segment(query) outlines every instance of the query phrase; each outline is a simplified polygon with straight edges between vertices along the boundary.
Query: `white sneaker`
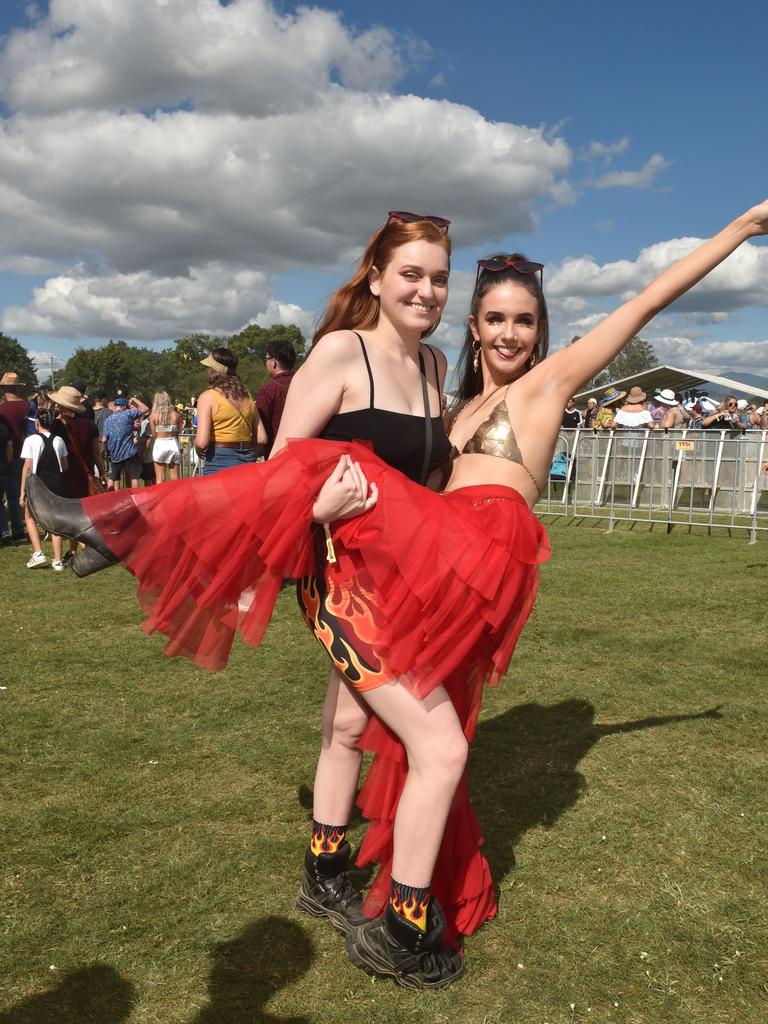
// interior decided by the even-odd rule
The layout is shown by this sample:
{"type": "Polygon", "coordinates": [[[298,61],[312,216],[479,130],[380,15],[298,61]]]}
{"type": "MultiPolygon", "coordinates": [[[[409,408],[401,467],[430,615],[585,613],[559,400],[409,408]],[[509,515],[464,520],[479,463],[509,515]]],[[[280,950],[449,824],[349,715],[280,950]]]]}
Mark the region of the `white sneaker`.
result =
{"type": "Polygon", "coordinates": [[[63,560],[52,560],[51,564],[51,568],[55,571],[60,572],[64,571],[65,567],[63,560]]]}
{"type": "Polygon", "coordinates": [[[48,559],[43,551],[38,551],[34,552],[26,564],[26,568],[33,568],[45,564],[48,559]]]}

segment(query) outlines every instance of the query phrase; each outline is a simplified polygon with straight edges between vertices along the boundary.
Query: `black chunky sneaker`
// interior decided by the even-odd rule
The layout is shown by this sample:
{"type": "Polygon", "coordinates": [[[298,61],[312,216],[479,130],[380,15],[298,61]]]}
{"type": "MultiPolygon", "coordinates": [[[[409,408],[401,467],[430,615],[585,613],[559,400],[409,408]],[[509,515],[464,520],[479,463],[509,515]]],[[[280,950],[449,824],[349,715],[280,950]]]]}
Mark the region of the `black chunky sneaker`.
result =
{"type": "Polygon", "coordinates": [[[305,856],[304,879],[297,902],[297,908],[311,916],[327,916],[335,928],[344,935],[352,928],[370,921],[361,911],[363,898],[344,873],[351,854],[350,844],[345,840],[335,853],[314,854],[308,849],[305,856]]]}
{"type": "Polygon", "coordinates": [[[447,947],[443,941],[445,917],[439,904],[433,896],[430,900],[427,916],[428,928],[426,933],[396,913],[389,904],[382,916],[350,931],[347,936],[347,953],[353,965],[371,975],[393,979],[398,986],[411,989],[443,988],[456,980],[463,974],[465,964],[462,954],[447,947]]]}

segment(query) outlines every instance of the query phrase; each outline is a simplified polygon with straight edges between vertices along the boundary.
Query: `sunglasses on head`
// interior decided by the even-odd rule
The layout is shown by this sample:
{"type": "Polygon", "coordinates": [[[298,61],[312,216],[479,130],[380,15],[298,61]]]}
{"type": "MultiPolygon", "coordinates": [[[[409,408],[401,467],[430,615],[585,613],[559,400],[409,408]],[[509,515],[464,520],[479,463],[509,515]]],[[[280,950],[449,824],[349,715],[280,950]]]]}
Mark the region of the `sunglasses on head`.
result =
{"type": "Polygon", "coordinates": [[[481,270],[493,272],[500,272],[511,267],[517,272],[523,274],[540,273],[540,285],[543,289],[543,264],[526,260],[518,260],[503,256],[497,256],[487,259],[481,259],[477,261],[477,272],[475,286],[477,286],[481,270]]]}
{"type": "Polygon", "coordinates": [[[423,221],[428,221],[442,231],[447,234],[451,221],[445,218],[433,215],[427,215],[403,211],[389,211],[387,220],[384,227],[386,228],[392,221],[408,224],[423,221]]]}

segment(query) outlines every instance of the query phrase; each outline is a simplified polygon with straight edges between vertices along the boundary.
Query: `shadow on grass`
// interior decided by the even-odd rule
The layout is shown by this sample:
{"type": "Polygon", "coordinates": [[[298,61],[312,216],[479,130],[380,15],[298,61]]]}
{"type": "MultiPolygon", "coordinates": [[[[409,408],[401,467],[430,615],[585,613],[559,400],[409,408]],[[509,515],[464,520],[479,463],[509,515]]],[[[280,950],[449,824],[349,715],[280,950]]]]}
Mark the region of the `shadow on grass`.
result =
{"type": "Polygon", "coordinates": [[[209,982],[209,1003],[189,1024],[311,1024],[308,1017],[283,1018],[268,1014],[263,1008],[275,993],[296,981],[309,969],[315,954],[309,936],[298,924],[280,917],[270,916],[249,924],[236,938],[215,946],[212,955],[213,965],[209,982]]]}
{"type": "Polygon", "coordinates": [[[0,1012],[0,1024],[118,1024],[128,1019],[134,1007],[136,996],[134,987],[113,968],[104,964],[93,964],[66,974],[56,987],[47,992],[30,998],[5,1011],[0,1012]]]}
{"type": "Polygon", "coordinates": [[[478,726],[470,760],[470,791],[485,838],[483,849],[497,886],[515,865],[515,846],[529,829],[541,826],[550,827],[575,804],[586,789],[586,780],[577,770],[577,765],[603,737],[701,719],[718,719],[722,717],[718,708],[696,713],[653,717],[611,725],[599,725],[594,722],[595,708],[585,700],[571,699],[548,706],[533,703],[516,707],[478,726]]]}

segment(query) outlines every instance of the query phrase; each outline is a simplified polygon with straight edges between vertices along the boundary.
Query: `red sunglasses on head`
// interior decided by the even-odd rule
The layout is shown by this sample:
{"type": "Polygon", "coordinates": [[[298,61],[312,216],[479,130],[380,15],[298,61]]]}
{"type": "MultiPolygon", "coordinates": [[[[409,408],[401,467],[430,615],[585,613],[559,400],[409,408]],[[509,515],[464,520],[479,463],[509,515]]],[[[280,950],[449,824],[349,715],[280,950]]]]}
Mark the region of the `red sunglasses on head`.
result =
{"type": "Polygon", "coordinates": [[[477,286],[481,270],[493,272],[500,272],[510,267],[519,273],[524,274],[540,273],[540,285],[543,289],[543,273],[544,265],[540,263],[524,260],[517,260],[504,256],[498,256],[487,259],[481,259],[476,262],[478,266],[475,285],[477,286]]]}
{"type": "Polygon", "coordinates": [[[419,214],[406,211],[389,211],[387,220],[384,227],[386,228],[392,220],[402,223],[414,223],[420,221],[428,221],[447,234],[451,222],[450,220],[439,216],[419,214]]]}

